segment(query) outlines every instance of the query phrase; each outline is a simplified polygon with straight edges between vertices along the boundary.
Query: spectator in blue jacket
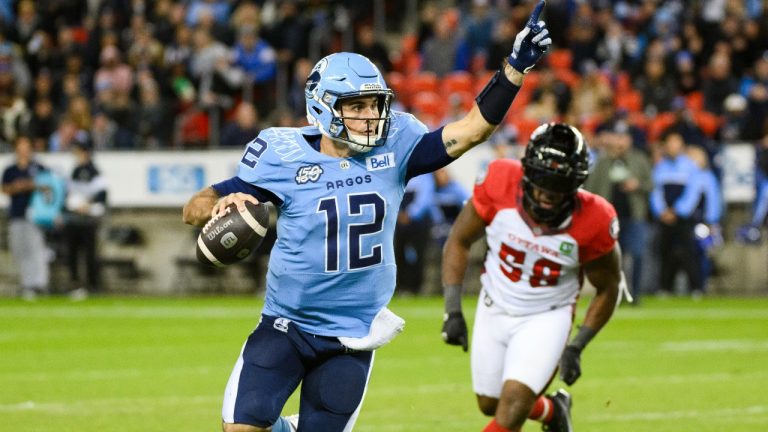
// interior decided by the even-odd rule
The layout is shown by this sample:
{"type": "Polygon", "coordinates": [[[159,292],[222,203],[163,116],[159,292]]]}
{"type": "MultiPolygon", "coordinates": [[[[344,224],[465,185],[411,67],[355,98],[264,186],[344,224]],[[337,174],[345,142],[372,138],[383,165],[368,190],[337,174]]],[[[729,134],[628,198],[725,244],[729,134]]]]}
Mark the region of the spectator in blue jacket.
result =
{"type": "Polygon", "coordinates": [[[768,135],[766,135],[758,145],[756,156],[755,180],[756,192],[755,200],[753,206],[753,214],[750,223],[740,227],[737,233],[737,238],[740,242],[755,245],[760,243],[762,238],[761,231],[762,227],[768,224],[768,135]]]}
{"type": "Polygon", "coordinates": [[[466,188],[454,178],[451,175],[447,168],[445,167],[433,172],[435,183],[435,201],[436,213],[434,226],[432,231],[434,240],[441,249],[452,226],[470,194],[466,188]]]}
{"type": "Polygon", "coordinates": [[[413,178],[408,182],[398,216],[398,220],[394,239],[395,257],[398,268],[397,275],[397,289],[398,293],[420,294],[424,280],[425,255],[431,242],[431,228],[435,219],[436,204],[435,197],[435,180],[432,174],[428,173],[413,178]]]}
{"type": "Polygon", "coordinates": [[[252,88],[252,100],[260,112],[268,112],[274,105],[275,97],[274,93],[277,70],[277,54],[273,47],[259,37],[257,29],[249,26],[239,29],[238,40],[234,48],[234,65],[241,68],[245,73],[252,88]]]}
{"type": "MultiPolygon", "coordinates": [[[[706,152],[698,146],[688,146],[687,155],[695,162],[699,169],[694,178],[692,184],[698,191],[699,202],[693,213],[693,222],[695,223],[696,251],[700,263],[701,273],[701,288],[704,289],[713,269],[713,265],[710,255],[713,249],[722,242],[720,226],[720,220],[722,216],[723,203],[719,181],[710,167],[706,152]]],[[[704,292],[695,292],[691,293],[696,296],[704,292]]]]}
{"type": "Polygon", "coordinates": [[[756,170],[757,184],[757,194],[752,223],[755,226],[761,226],[768,223],[768,134],[762,140],[757,152],[757,166],[756,170]]]}
{"type": "Polygon", "coordinates": [[[696,256],[693,213],[700,201],[700,192],[695,183],[700,169],[692,159],[685,154],[686,144],[681,134],[675,129],[669,129],[662,136],[662,159],[655,165],[652,175],[654,186],[651,196],[651,211],[657,223],[658,233],[657,247],[660,268],[659,295],[667,295],[673,293],[676,274],[680,269],[685,272],[691,292],[702,292],[699,261],[696,256]]]}

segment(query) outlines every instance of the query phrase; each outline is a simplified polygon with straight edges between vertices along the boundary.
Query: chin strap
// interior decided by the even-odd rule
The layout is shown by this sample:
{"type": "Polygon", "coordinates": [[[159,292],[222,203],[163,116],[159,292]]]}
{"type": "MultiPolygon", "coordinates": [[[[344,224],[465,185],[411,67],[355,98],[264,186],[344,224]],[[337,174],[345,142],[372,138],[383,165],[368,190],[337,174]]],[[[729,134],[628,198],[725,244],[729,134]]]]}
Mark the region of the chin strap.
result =
{"type": "MultiPolygon", "coordinates": [[[[376,146],[370,144],[370,137],[366,135],[359,135],[353,134],[347,131],[348,142],[345,142],[350,148],[355,151],[360,153],[364,153],[368,152],[376,146]]],[[[372,141],[375,145],[376,140],[372,141]]]]}

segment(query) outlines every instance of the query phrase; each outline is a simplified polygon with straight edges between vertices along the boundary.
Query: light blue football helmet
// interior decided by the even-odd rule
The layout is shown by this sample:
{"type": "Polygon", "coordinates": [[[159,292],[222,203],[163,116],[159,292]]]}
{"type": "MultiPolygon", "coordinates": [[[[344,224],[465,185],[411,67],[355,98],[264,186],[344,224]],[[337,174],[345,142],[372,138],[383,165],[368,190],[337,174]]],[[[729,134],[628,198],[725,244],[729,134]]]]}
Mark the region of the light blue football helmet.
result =
{"type": "MultiPolygon", "coordinates": [[[[387,87],[383,77],[376,66],[364,56],[353,53],[341,52],[324,57],[313,68],[306,82],[305,91],[307,118],[310,124],[318,127],[323,134],[336,141],[343,142],[356,152],[367,152],[373,148],[385,145],[390,123],[390,106],[394,93],[387,87]],[[365,119],[377,121],[375,135],[358,135],[350,133],[344,123],[345,117],[341,109],[340,100],[362,96],[378,96],[378,117],[365,119]]],[[[349,116],[345,118],[359,120],[362,118],[349,116]]]]}

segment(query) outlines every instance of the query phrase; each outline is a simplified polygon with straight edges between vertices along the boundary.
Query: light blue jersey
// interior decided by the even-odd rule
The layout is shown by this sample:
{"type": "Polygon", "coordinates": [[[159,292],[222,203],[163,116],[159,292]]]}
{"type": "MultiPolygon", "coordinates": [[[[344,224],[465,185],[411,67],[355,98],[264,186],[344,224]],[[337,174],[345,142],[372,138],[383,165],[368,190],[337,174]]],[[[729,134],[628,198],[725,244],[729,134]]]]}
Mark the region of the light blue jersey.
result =
{"type": "Polygon", "coordinates": [[[386,145],[354,157],[336,158],[320,153],[307,142],[304,136],[320,136],[317,127],[293,128],[270,128],[263,131],[248,146],[239,166],[238,177],[244,181],[269,191],[282,201],[278,208],[277,239],[270,256],[264,314],[291,319],[305,331],[316,335],[360,337],[366,335],[374,315],[389,302],[394,291],[396,271],[393,243],[397,215],[404,193],[408,161],[417,143],[427,131],[424,125],[409,114],[393,112],[386,145]]]}

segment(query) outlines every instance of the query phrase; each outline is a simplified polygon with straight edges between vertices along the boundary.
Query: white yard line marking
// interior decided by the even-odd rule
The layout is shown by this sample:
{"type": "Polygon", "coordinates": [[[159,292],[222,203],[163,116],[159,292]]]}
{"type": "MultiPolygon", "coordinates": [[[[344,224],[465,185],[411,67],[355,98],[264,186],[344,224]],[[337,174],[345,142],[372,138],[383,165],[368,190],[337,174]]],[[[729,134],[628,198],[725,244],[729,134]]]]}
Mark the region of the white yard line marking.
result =
{"type": "Polygon", "coordinates": [[[20,308],[4,309],[1,314],[3,318],[70,318],[74,319],[93,318],[112,318],[117,319],[132,318],[143,319],[147,318],[156,319],[177,319],[181,318],[198,319],[236,319],[249,318],[258,319],[261,307],[243,307],[239,306],[227,307],[200,307],[188,306],[170,307],[162,306],[158,307],[146,306],[90,306],[80,307],[74,305],[69,307],[20,308]]]}
{"type": "Polygon", "coordinates": [[[676,384],[710,382],[720,382],[728,380],[764,380],[768,375],[768,371],[764,370],[741,373],[724,373],[659,375],[652,375],[612,377],[590,377],[589,382],[585,381],[584,384],[590,386],[604,386],[609,383],[613,388],[620,385],[639,385],[646,386],[651,385],[656,386],[659,384],[676,384]]]}
{"type": "Polygon", "coordinates": [[[207,375],[215,372],[218,373],[218,370],[208,367],[197,367],[189,368],[178,368],[158,370],[159,369],[110,369],[82,371],[82,370],[46,372],[42,371],[29,373],[9,372],[0,372],[0,382],[39,381],[60,381],[83,380],[91,381],[96,380],[131,379],[149,375],[153,376],[158,375],[167,376],[190,375],[207,375]]]}
{"type": "Polygon", "coordinates": [[[755,406],[727,408],[715,410],[694,410],[658,412],[640,412],[620,414],[598,414],[584,416],[585,420],[592,421],[635,421],[639,420],[646,421],[667,421],[684,419],[689,418],[727,418],[749,416],[758,416],[768,413],[768,406],[762,405],[755,406]]]}
{"type": "Polygon", "coordinates": [[[665,342],[660,345],[660,349],[665,351],[678,352],[717,351],[731,351],[747,352],[764,351],[768,350],[768,340],[732,339],[728,340],[705,340],[691,341],[665,342]]]}
{"type": "Polygon", "coordinates": [[[620,309],[615,313],[615,318],[620,318],[628,320],[639,319],[682,320],[687,320],[691,319],[700,320],[736,319],[743,320],[748,320],[757,319],[764,320],[768,319],[768,310],[761,308],[730,308],[726,306],[714,306],[709,309],[687,308],[662,308],[644,309],[640,308],[636,309],[620,309]]]}
{"type": "Polygon", "coordinates": [[[97,409],[101,412],[106,409],[123,412],[140,411],[145,411],[147,407],[165,408],[169,406],[196,404],[207,404],[221,401],[221,395],[201,395],[197,396],[180,397],[176,396],[160,397],[132,398],[97,399],[89,400],[35,402],[37,401],[27,401],[16,403],[0,404],[0,412],[40,411],[47,413],[70,413],[79,411],[84,412],[90,412],[97,409]]]}

